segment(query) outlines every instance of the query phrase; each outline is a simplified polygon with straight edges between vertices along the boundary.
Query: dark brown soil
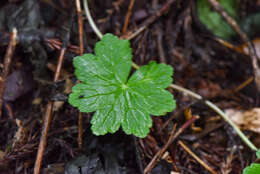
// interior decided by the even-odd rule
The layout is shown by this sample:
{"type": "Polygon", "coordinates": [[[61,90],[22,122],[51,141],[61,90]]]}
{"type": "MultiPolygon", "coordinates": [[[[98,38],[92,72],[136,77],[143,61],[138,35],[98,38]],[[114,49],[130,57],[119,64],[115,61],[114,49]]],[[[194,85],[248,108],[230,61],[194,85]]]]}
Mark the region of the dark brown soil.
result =
{"type": "MultiPolygon", "coordinates": [[[[70,0],[10,0],[0,4],[0,56],[3,63],[13,26],[18,29],[18,42],[13,54],[4,96],[3,113],[0,119],[0,173],[31,174],[33,170],[41,135],[41,129],[48,102],[55,101],[55,107],[50,125],[47,142],[41,166],[42,173],[68,173],[75,174],[79,173],[86,174],[108,173],[115,174],[133,174],[142,173],[145,168],[154,156],[166,143],[169,138],[172,128],[176,125],[176,131],[186,122],[189,109],[191,116],[198,115],[199,119],[182,133],[167,149],[168,156],[157,163],[151,173],[169,174],[172,170],[183,174],[195,173],[204,174],[210,173],[192,157],[178,142],[182,142],[190,148],[194,153],[217,173],[228,174],[236,174],[241,173],[244,167],[255,160],[255,155],[241,140],[230,126],[213,111],[203,103],[176,91],[172,91],[177,102],[176,110],[164,117],[153,117],[153,126],[147,138],[141,139],[126,135],[120,131],[114,134],[97,137],[92,134],[90,128],[90,121],[92,114],[84,114],[83,125],[83,144],[82,149],[78,149],[78,110],[67,103],[67,96],[72,86],[77,81],[73,73],[72,58],[80,54],[79,45],[78,19],[75,2],[70,0]],[[62,48],[66,48],[61,74],[58,82],[53,82],[56,65],[62,48]],[[167,123],[165,129],[160,129],[167,123]]],[[[191,0],[182,1],[176,0],[157,19],[142,32],[131,40],[135,64],[143,65],[152,60],[169,64],[174,68],[174,83],[191,90],[210,100],[224,110],[228,108],[250,109],[259,106],[259,96],[253,82],[237,92],[233,92],[237,87],[253,75],[253,69],[249,57],[236,52],[218,43],[215,36],[200,23],[197,17],[195,2],[191,0]]],[[[136,0],[132,12],[126,34],[122,33],[126,15],[130,0],[88,0],[92,16],[102,33],[112,33],[118,36],[126,38],[142,26],[170,0],[136,0]]],[[[84,52],[93,52],[94,45],[99,40],[83,15],[84,32],[82,36],[84,40],[84,52]]],[[[257,11],[260,1],[250,1],[241,0],[241,15],[245,15],[251,10],[257,11]]],[[[260,145],[259,135],[249,131],[244,131],[256,146],[260,145]]],[[[239,37],[233,40],[234,44],[241,45],[239,37]]]]}

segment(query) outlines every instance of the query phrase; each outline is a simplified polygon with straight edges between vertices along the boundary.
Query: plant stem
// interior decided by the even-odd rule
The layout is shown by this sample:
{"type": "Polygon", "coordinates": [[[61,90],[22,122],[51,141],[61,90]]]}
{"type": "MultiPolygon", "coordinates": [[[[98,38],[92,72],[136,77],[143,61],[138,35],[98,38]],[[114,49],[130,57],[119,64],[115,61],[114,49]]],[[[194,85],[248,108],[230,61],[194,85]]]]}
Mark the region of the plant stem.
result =
{"type": "Polygon", "coordinates": [[[97,27],[94,21],[93,20],[93,19],[90,13],[87,0],[83,0],[84,7],[85,13],[90,24],[90,25],[96,34],[100,39],[104,36],[103,35],[97,27]]]}
{"type": "Polygon", "coordinates": [[[139,67],[136,63],[132,62],[132,67],[135,69],[139,69],[139,67]]]}
{"type": "MultiPolygon", "coordinates": [[[[231,119],[217,106],[211,102],[207,100],[204,100],[204,103],[209,107],[212,109],[222,117],[236,132],[238,135],[251,150],[257,151],[257,149],[256,147],[245,135],[231,119]]],[[[203,97],[189,90],[174,84],[171,84],[169,87],[183,93],[193,97],[199,100],[203,100],[203,97]]]]}
{"type": "MultiPolygon", "coordinates": [[[[204,100],[204,103],[209,107],[215,111],[217,113],[234,129],[238,135],[251,150],[256,151],[257,151],[257,149],[256,147],[245,135],[231,119],[217,106],[211,102],[207,100],[204,100]]],[[[87,0],[83,0],[84,4],[85,12],[91,27],[92,27],[97,36],[101,39],[103,35],[101,33],[97,27],[96,26],[89,12],[88,3],[87,5],[87,0]]],[[[169,87],[183,93],[193,97],[199,100],[203,100],[203,97],[189,90],[177,85],[173,84],[172,83],[169,87]]],[[[138,65],[133,62],[132,64],[133,68],[138,69],[139,67],[138,65]]]]}

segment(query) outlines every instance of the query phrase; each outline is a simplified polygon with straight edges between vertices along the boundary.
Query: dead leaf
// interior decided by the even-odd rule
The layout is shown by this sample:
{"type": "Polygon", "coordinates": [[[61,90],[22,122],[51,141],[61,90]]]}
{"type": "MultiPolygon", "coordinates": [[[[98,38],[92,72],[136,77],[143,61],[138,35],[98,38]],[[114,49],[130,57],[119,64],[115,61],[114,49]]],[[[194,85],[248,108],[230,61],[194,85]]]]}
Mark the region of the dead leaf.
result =
{"type": "Polygon", "coordinates": [[[223,174],[227,174],[231,173],[232,169],[232,163],[234,159],[235,156],[234,153],[236,149],[235,145],[231,150],[230,154],[228,155],[224,162],[221,163],[221,173],[223,174]]]}
{"type": "Polygon", "coordinates": [[[14,138],[14,141],[12,145],[12,147],[14,147],[18,144],[20,144],[20,145],[25,143],[27,139],[28,135],[28,129],[25,127],[24,126],[21,120],[17,119],[16,118],[16,123],[18,127],[17,133],[16,131],[14,138]]]}
{"type": "Polygon", "coordinates": [[[6,153],[0,150],[0,160],[1,162],[4,158],[6,154],[6,153]]]}
{"type": "Polygon", "coordinates": [[[53,109],[55,112],[60,110],[62,107],[64,103],[64,101],[55,101],[54,104],[53,109]]]}
{"type": "Polygon", "coordinates": [[[42,100],[42,99],[38,97],[36,98],[32,101],[33,106],[34,105],[38,105],[41,104],[42,100]]]}
{"type": "Polygon", "coordinates": [[[70,94],[72,90],[72,88],[74,85],[69,77],[67,77],[65,81],[65,86],[64,93],[66,94],[70,94]]]}
{"type": "Polygon", "coordinates": [[[255,132],[260,133],[260,108],[254,108],[246,111],[234,109],[229,109],[225,110],[225,112],[233,122],[239,126],[242,130],[249,130],[255,132]]]}
{"type": "MultiPolygon", "coordinates": [[[[186,108],[184,111],[184,115],[186,120],[190,120],[193,116],[192,112],[190,108],[186,108]]],[[[197,132],[201,132],[202,130],[202,128],[195,126],[195,123],[192,123],[191,128],[194,133],[197,132]]],[[[199,117],[198,114],[197,116],[199,117]]]]}

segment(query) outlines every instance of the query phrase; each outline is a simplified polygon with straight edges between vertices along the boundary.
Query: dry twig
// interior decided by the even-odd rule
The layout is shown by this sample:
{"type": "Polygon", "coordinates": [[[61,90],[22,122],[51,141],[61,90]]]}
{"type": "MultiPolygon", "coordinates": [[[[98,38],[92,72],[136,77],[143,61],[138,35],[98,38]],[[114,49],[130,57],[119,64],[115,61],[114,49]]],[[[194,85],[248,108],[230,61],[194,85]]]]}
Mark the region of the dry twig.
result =
{"type": "Polygon", "coordinates": [[[132,39],[142,32],[156,20],[164,14],[175,1],[176,0],[169,0],[168,2],[164,4],[162,8],[158,11],[155,12],[151,17],[144,21],[140,28],[139,28],[135,31],[129,36],[124,37],[124,36],[122,37],[127,39],[130,40],[132,39]]]}
{"type": "Polygon", "coordinates": [[[150,172],[156,164],[158,159],[160,159],[160,158],[167,149],[180,134],[188,127],[198,119],[198,117],[197,116],[193,116],[193,117],[182,125],[174,135],[174,131],[175,132],[173,128],[173,132],[172,130],[171,135],[167,142],[163,147],[163,148],[160,149],[149,163],[144,170],[144,174],[146,174],[150,172]]]}
{"type": "Polygon", "coordinates": [[[131,0],[129,5],[127,13],[125,19],[124,28],[123,26],[122,34],[125,34],[126,33],[129,22],[130,17],[132,13],[133,5],[134,7],[135,0],[131,0]]]}
{"type": "Polygon", "coordinates": [[[203,161],[194,153],[187,147],[189,146],[187,146],[180,140],[179,139],[178,144],[188,153],[199,163],[207,170],[212,174],[217,174],[217,172],[215,171],[208,165],[203,161]]]}
{"type": "MultiPolygon", "coordinates": [[[[76,5],[78,16],[78,20],[79,36],[79,40],[80,54],[81,56],[84,52],[84,48],[83,33],[83,25],[82,14],[81,16],[82,12],[80,2],[80,0],[76,0],[76,5]]],[[[83,114],[79,112],[78,121],[78,145],[80,150],[82,149],[83,137],[83,114]]]]}
{"type": "MultiPolygon", "coordinates": [[[[155,25],[155,34],[157,39],[156,42],[157,47],[159,55],[159,58],[160,62],[164,63],[168,63],[166,61],[166,59],[163,46],[163,32],[161,28],[157,22],[155,25]]],[[[158,2],[157,0],[153,0],[152,7],[155,11],[157,7],[158,6],[158,2]]]]}
{"type": "Polygon", "coordinates": [[[4,59],[4,63],[2,75],[0,78],[0,119],[2,115],[3,97],[5,89],[5,82],[10,70],[10,66],[12,59],[13,54],[16,46],[17,30],[18,29],[14,28],[10,36],[10,41],[8,45],[6,53],[4,59]]]}
{"type": "Polygon", "coordinates": [[[167,63],[166,58],[164,51],[163,44],[164,43],[163,40],[163,33],[161,28],[157,25],[155,27],[157,39],[157,47],[159,54],[159,58],[161,63],[167,63]]]}
{"type": "Polygon", "coordinates": [[[244,88],[254,80],[253,76],[250,77],[245,81],[235,88],[234,91],[235,93],[238,92],[244,88]]]}
{"type": "Polygon", "coordinates": [[[83,114],[80,112],[79,111],[78,118],[78,146],[80,150],[82,150],[83,138],[83,114]]]}
{"type": "MultiPolygon", "coordinates": [[[[48,132],[50,125],[52,117],[52,110],[54,102],[53,101],[49,101],[46,108],[46,113],[45,113],[43,125],[41,135],[40,143],[38,148],[36,160],[34,168],[34,174],[39,174],[44,153],[45,148],[47,143],[48,132]]],[[[59,78],[61,70],[64,57],[64,55],[66,51],[66,47],[65,47],[61,49],[56,70],[54,77],[54,82],[57,82],[59,78]]]]}
{"type": "Polygon", "coordinates": [[[83,24],[82,15],[82,11],[81,7],[80,0],[76,0],[76,4],[78,19],[79,36],[79,40],[80,54],[83,54],[84,52],[84,47],[83,32],[83,24]]]}

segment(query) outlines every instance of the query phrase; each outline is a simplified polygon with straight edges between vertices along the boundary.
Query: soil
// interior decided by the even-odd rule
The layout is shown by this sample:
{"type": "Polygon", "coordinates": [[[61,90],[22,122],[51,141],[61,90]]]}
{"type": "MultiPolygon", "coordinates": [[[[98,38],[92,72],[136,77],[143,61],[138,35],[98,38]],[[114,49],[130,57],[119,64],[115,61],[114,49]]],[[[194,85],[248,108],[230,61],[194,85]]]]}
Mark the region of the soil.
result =
{"type": "MultiPolygon", "coordinates": [[[[153,125],[148,136],[142,139],[126,134],[121,130],[115,133],[102,136],[94,136],[90,129],[90,121],[93,113],[83,113],[83,142],[78,141],[78,127],[79,111],[66,101],[73,85],[77,83],[72,62],[73,57],[80,55],[79,37],[83,37],[84,53],[93,53],[94,46],[99,39],[94,32],[82,11],[83,27],[83,34],[79,34],[78,21],[78,15],[75,1],[67,0],[9,0],[0,4],[0,50],[2,78],[4,78],[4,61],[14,26],[18,29],[17,43],[12,53],[9,72],[6,78],[2,112],[0,119],[0,174],[12,173],[17,174],[32,174],[35,166],[38,147],[42,136],[42,127],[48,103],[54,104],[51,121],[41,164],[41,173],[48,174],[58,174],[62,173],[71,174],[137,174],[142,173],[157,152],[162,149],[169,139],[175,127],[175,133],[190,119],[196,116],[200,116],[197,120],[182,132],[169,146],[163,156],[151,169],[151,173],[169,174],[173,172],[184,174],[204,173],[238,174],[242,172],[243,168],[255,160],[255,153],[244,144],[232,128],[217,114],[205,105],[203,100],[197,100],[169,88],[178,104],[175,110],[163,117],[153,117],[153,125]],[[55,69],[62,51],[65,51],[59,78],[54,80],[55,69]],[[181,144],[186,146],[204,162],[211,170],[204,168],[181,144]]],[[[259,107],[259,95],[253,81],[240,90],[235,90],[244,82],[254,76],[253,68],[249,57],[233,50],[216,41],[216,37],[198,20],[195,1],[191,0],[182,1],[176,0],[135,0],[129,20],[127,30],[123,32],[127,12],[130,4],[130,0],[89,0],[90,11],[98,27],[102,33],[111,33],[126,39],[141,27],[146,26],[143,31],[131,39],[131,44],[133,51],[133,61],[140,66],[153,61],[170,64],[174,69],[174,83],[199,94],[214,103],[223,110],[232,108],[244,110],[259,107]],[[153,22],[147,22],[155,16],[153,22]],[[156,16],[157,12],[161,12],[160,16],[156,16]],[[166,4],[172,1],[170,7],[166,4]],[[168,7],[161,11],[162,7],[168,7]]],[[[259,1],[250,1],[240,0],[241,15],[245,16],[253,11],[257,12],[260,8],[259,1]]],[[[258,148],[260,144],[259,133],[243,130],[258,148]]],[[[230,41],[235,45],[243,44],[239,36],[230,41]]]]}

